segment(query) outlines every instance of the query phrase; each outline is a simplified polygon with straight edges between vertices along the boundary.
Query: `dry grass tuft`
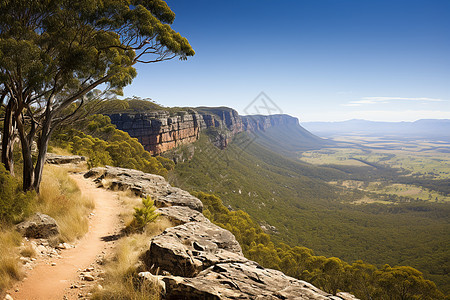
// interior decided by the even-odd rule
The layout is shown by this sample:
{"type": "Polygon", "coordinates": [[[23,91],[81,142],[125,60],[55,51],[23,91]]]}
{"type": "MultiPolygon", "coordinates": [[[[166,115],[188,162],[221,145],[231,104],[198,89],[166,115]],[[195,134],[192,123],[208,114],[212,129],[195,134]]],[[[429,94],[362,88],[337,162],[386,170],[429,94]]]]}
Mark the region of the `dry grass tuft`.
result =
{"type": "Polygon", "coordinates": [[[151,237],[162,232],[167,228],[173,226],[171,222],[165,218],[159,217],[156,221],[148,224],[143,234],[132,234],[121,239],[115,250],[115,254],[112,260],[106,263],[106,274],[103,289],[94,291],[94,295],[93,299],[131,299],[135,300],[154,299],[160,299],[160,292],[159,287],[147,282],[140,280],[137,276],[140,263],[140,258],[148,248],[151,237]]]}
{"type": "Polygon", "coordinates": [[[60,229],[61,242],[69,242],[81,237],[88,231],[88,214],[94,208],[94,204],[93,200],[82,196],[76,183],[70,178],[66,169],[58,166],[47,165],[44,170],[44,174],[40,189],[40,192],[37,210],[49,215],[56,220],[60,229]]]}
{"type": "Polygon", "coordinates": [[[20,255],[24,257],[30,257],[28,258],[35,257],[37,253],[36,252],[34,248],[33,248],[29,242],[28,242],[22,247],[21,247],[20,251],[20,255]]]}
{"type": "Polygon", "coordinates": [[[8,228],[0,227],[0,247],[1,251],[0,260],[0,295],[7,288],[11,285],[13,281],[21,279],[23,275],[18,258],[19,258],[19,250],[18,250],[22,240],[22,236],[12,228],[8,228]]]}
{"type": "Polygon", "coordinates": [[[127,228],[131,223],[133,219],[134,207],[138,207],[142,206],[142,200],[141,198],[134,195],[134,193],[128,190],[129,191],[126,191],[118,192],[119,199],[121,202],[123,208],[123,212],[121,212],[120,216],[124,222],[124,224],[125,224],[127,228]]]}

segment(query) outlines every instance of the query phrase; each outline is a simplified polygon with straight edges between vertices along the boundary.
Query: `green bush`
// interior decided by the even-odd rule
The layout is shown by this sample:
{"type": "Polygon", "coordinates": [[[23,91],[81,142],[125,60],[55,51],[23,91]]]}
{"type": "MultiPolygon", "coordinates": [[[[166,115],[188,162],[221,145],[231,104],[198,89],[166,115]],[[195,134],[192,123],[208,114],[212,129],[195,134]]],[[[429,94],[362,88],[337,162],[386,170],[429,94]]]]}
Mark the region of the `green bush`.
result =
{"type": "Polygon", "coordinates": [[[17,179],[11,176],[2,163],[0,163],[0,223],[14,223],[20,221],[30,213],[32,204],[36,196],[31,192],[25,193],[21,192],[20,183],[17,179]]]}
{"type": "Polygon", "coordinates": [[[157,213],[155,213],[156,207],[154,206],[154,202],[149,196],[147,197],[142,199],[142,201],[143,207],[136,207],[134,208],[135,212],[133,216],[134,216],[134,218],[129,226],[130,230],[135,231],[142,231],[148,223],[152,222],[160,215],[157,213]]]}

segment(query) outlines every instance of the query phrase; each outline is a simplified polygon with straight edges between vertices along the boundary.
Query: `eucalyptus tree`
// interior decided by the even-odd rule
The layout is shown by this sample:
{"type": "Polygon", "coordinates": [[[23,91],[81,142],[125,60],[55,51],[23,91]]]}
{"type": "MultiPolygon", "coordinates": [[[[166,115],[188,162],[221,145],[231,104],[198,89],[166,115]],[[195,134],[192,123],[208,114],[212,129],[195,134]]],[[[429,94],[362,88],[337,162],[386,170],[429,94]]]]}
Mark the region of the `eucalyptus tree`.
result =
{"type": "Polygon", "coordinates": [[[195,53],[187,40],[171,28],[175,15],[163,0],[1,0],[0,5],[0,104],[3,108],[2,160],[7,170],[13,172],[14,163],[12,154],[16,134],[20,141],[23,160],[23,190],[33,189],[38,191],[49,140],[53,131],[58,125],[72,117],[85,103],[88,93],[95,89],[114,89],[120,92],[137,74],[135,64],[140,63],[144,64],[160,62],[178,57],[183,60],[195,53]],[[34,140],[37,144],[37,158],[33,160],[31,148],[34,140]]]}

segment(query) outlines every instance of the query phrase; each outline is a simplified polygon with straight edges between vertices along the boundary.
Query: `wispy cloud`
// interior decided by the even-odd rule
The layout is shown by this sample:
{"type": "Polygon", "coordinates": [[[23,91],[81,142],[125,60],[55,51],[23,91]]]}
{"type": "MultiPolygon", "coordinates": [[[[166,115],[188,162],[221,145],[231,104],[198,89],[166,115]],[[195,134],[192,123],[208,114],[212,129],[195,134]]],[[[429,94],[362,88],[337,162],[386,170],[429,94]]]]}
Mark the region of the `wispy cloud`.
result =
{"type": "Polygon", "coordinates": [[[400,110],[396,111],[386,110],[360,110],[350,111],[344,109],[341,111],[330,110],[326,111],[303,114],[300,119],[302,122],[321,121],[341,121],[353,119],[362,119],[374,121],[387,121],[391,122],[408,121],[415,121],[421,119],[450,119],[450,110],[400,110]]]}
{"type": "Polygon", "coordinates": [[[350,102],[341,105],[344,106],[360,106],[368,104],[383,104],[390,103],[396,101],[420,102],[441,102],[446,101],[446,100],[435,98],[419,97],[413,98],[415,97],[364,97],[359,100],[350,101],[350,102]]]}

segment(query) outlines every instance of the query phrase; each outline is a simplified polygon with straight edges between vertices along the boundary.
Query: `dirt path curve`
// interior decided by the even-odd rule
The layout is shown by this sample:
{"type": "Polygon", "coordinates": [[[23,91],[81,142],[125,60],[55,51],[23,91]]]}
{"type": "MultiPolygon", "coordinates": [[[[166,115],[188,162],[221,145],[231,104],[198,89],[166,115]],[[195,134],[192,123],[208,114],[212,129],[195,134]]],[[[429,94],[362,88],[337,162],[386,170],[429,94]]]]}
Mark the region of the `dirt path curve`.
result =
{"type": "Polygon", "coordinates": [[[95,203],[95,207],[94,214],[90,220],[89,231],[77,244],[75,248],[61,251],[61,258],[52,258],[51,260],[39,262],[34,268],[27,273],[27,277],[23,281],[18,284],[10,294],[14,300],[24,299],[29,300],[40,299],[44,300],[59,299],[78,299],[76,292],[70,290],[71,284],[79,279],[77,271],[80,269],[83,270],[95,261],[98,255],[112,247],[112,242],[101,239],[116,233],[119,226],[119,214],[121,210],[117,194],[112,191],[96,188],[94,183],[90,180],[84,179],[82,175],[72,175],[71,177],[76,181],[84,195],[93,199],[95,203]],[[53,267],[52,263],[57,263],[53,267]]]}

